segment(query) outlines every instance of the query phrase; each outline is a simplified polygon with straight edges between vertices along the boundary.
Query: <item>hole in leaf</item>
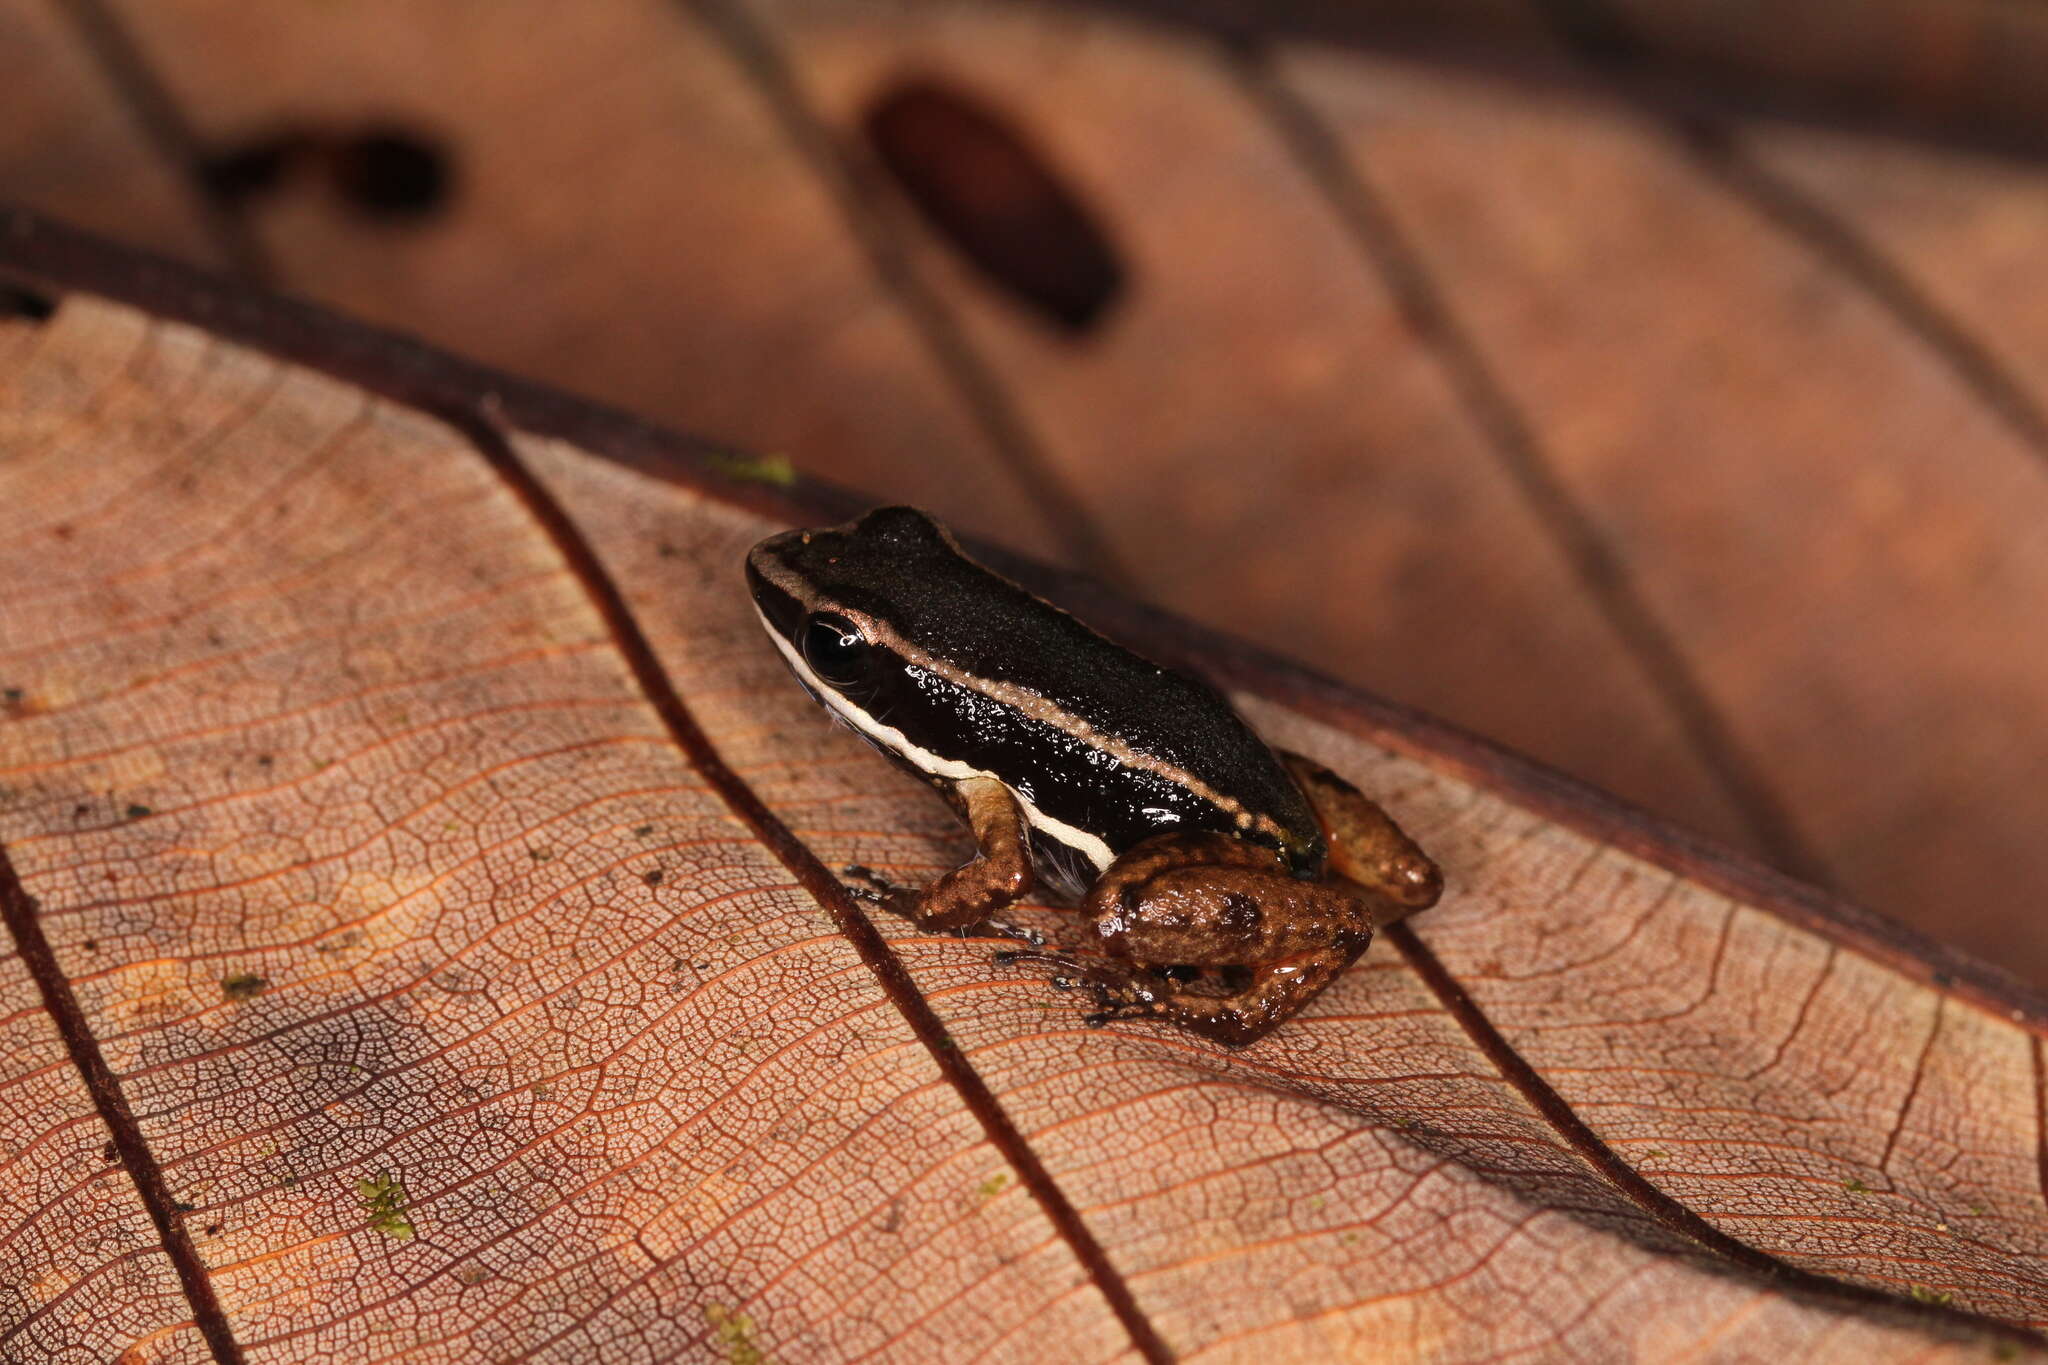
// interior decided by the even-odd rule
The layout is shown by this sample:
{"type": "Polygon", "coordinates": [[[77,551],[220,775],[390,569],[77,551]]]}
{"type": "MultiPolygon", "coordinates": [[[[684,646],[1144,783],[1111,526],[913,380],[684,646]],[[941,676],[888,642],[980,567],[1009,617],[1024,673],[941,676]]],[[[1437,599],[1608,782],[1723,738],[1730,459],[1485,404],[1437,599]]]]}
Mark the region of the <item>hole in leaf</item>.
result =
{"type": "Polygon", "coordinates": [[[334,151],[333,173],[336,187],[348,203],[367,216],[396,220],[425,218],[442,207],[451,193],[453,176],[449,157],[434,140],[398,128],[373,128],[339,142],[334,151]]]}
{"type": "Polygon", "coordinates": [[[19,317],[35,322],[45,321],[55,313],[57,304],[51,297],[21,286],[0,282],[0,317],[19,317]]]}
{"type": "Polygon", "coordinates": [[[896,82],[871,104],[863,120],[864,132],[883,164],[926,220],[1011,298],[1058,325],[1077,333],[1092,327],[1123,292],[1126,271],[1104,231],[1082,200],[1000,114],[964,95],[925,79],[896,82]]]}

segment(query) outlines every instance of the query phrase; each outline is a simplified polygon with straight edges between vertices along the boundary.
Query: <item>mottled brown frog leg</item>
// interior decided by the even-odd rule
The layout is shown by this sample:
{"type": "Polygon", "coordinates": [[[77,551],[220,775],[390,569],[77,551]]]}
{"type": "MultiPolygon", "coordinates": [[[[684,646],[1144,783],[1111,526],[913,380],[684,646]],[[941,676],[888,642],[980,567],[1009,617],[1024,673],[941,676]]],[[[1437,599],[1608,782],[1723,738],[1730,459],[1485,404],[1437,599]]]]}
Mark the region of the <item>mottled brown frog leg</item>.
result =
{"type": "MultiPolygon", "coordinates": [[[[1278,900],[1298,902],[1285,912],[1288,921],[1329,937],[1324,947],[1299,941],[1299,934],[1280,936],[1270,924],[1261,944],[1245,943],[1256,965],[1250,986],[1224,998],[1172,992],[1164,1000],[1114,1004],[1109,1014],[1137,1013],[1164,1018],[1230,1046],[1248,1045],[1297,1013],[1364,952],[1376,930],[1436,904],[1444,888],[1440,869],[1378,805],[1345,780],[1305,756],[1279,751],[1315,809],[1329,847],[1325,885],[1307,893],[1281,891],[1278,900]],[[1346,881],[1360,894],[1344,895],[1346,881]],[[1265,956],[1277,947],[1284,955],[1265,956]]],[[[1261,897],[1262,911],[1270,917],[1274,897],[1261,897]]],[[[1162,943],[1148,950],[1157,952],[1172,945],[1162,943]]]]}
{"type": "Polygon", "coordinates": [[[1323,949],[1256,967],[1251,986],[1227,997],[1204,996],[1172,990],[1152,1001],[1109,1000],[1108,1007],[1087,1019],[1096,1026],[1124,1016],[1162,1019],[1231,1047],[1247,1046],[1299,1012],[1366,950],[1369,940],[1344,948],[1323,949]]]}
{"type": "Polygon", "coordinates": [[[846,870],[877,885],[878,889],[854,892],[862,898],[876,901],[928,931],[952,931],[976,926],[1030,892],[1035,880],[1029,855],[1028,828],[1016,799],[1002,782],[987,778],[974,778],[955,783],[950,793],[951,802],[969,825],[979,849],[974,858],[922,888],[894,887],[863,868],[846,870]]]}
{"type": "Polygon", "coordinates": [[[1364,951],[1387,908],[1385,898],[1338,883],[1304,882],[1288,874],[1274,851],[1244,841],[1214,834],[1161,836],[1132,849],[1107,870],[1084,904],[1109,954],[1127,966],[1090,970],[1105,1007],[1090,1023],[1125,1017],[1160,1018],[1233,1047],[1251,1043],[1300,1010],[1364,951]],[[1156,970],[1169,965],[1242,968],[1252,974],[1248,986],[1226,997],[1191,992],[1156,970]]]}
{"type": "Polygon", "coordinates": [[[1306,793],[1322,824],[1329,849],[1326,874],[1351,881],[1389,902],[1391,906],[1377,907],[1376,928],[1436,905],[1444,887],[1441,870],[1379,806],[1344,779],[1304,756],[1280,749],[1279,754],[1306,793]]]}
{"type": "Polygon", "coordinates": [[[1330,851],[1322,881],[1293,878],[1275,850],[1214,833],[1160,835],[1129,850],[1106,869],[1079,908],[1092,922],[1108,960],[1083,963],[1056,953],[1000,953],[997,960],[1049,962],[1066,974],[1055,985],[1090,984],[1103,1008],[1088,1019],[1094,1025],[1124,1017],[1159,1018],[1231,1046],[1248,1045],[1299,1011],[1363,953],[1376,930],[1436,903],[1443,885],[1439,869],[1376,804],[1333,773],[1297,755],[1284,755],[1318,813],[1330,851]],[[1186,988],[1175,968],[1237,968],[1251,976],[1244,988],[1224,997],[1186,988]]]}
{"type": "MultiPolygon", "coordinates": [[[[1054,982],[1063,988],[1084,981],[1142,992],[1146,988],[1128,965],[1141,955],[1131,952],[1132,941],[1125,927],[1139,917],[1139,904],[1153,878],[1174,871],[1230,869],[1274,873],[1279,859],[1271,850],[1218,833],[1162,834],[1147,840],[1111,862],[1075,910],[1083,917],[1092,920],[1111,961],[1086,961],[1055,951],[1000,951],[996,956],[997,963],[1036,962],[1056,967],[1068,977],[1054,982]]],[[[1143,959],[1148,963],[1198,963],[1208,960],[1190,943],[1181,956],[1143,959]]],[[[1207,941],[1216,933],[1212,924],[1195,924],[1193,937],[1207,941]]]]}

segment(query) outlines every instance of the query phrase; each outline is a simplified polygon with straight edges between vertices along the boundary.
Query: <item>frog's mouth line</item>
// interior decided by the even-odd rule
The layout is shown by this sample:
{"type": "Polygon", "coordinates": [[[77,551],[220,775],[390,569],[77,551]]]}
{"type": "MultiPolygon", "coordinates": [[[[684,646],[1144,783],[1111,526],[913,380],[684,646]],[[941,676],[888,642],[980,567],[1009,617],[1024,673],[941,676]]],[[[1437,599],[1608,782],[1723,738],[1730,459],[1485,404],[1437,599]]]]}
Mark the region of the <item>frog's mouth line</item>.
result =
{"type": "MultiPolygon", "coordinates": [[[[1001,780],[997,775],[933,753],[912,742],[902,731],[882,723],[818,678],[757,602],[756,610],[767,634],[793,674],[804,687],[871,744],[928,775],[954,781],[977,777],[1001,780]]],[[[1102,839],[1045,813],[1030,799],[1005,782],[1031,827],[1092,863],[1098,875],[1112,863],[1114,854],[1102,839]]]]}

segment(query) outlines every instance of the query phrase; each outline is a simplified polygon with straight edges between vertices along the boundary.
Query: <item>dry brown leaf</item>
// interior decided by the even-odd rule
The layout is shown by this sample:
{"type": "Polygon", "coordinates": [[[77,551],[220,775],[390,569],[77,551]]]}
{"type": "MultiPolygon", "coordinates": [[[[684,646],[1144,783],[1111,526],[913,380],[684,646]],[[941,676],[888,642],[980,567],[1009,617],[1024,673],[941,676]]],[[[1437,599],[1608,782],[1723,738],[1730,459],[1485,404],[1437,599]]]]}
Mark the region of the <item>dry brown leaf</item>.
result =
{"type": "Polygon", "coordinates": [[[701,481],[661,480],[555,440],[480,423],[470,436],[347,384],[122,307],[74,296],[50,322],[0,328],[0,823],[12,954],[0,961],[0,1354],[10,1360],[713,1359],[2010,1359],[2033,1351],[2047,1310],[2039,1024],[1983,987],[1943,991],[1824,919],[1607,842],[1459,755],[1386,730],[1364,704],[1306,685],[1238,698],[1263,732],[1336,768],[1389,804],[1448,868],[1445,904],[1374,951],[1294,1024],[1237,1055],[1151,1024],[1084,1027],[1080,1005],[991,949],[861,917],[827,870],[850,861],[913,877],[957,860],[963,843],[943,807],[817,715],[760,637],[738,582],[740,552],[774,525],[701,481]]]}
{"type": "MultiPolygon", "coordinates": [[[[707,0],[661,5],[495,0],[483,25],[467,3],[244,4],[229,0],[0,0],[0,195],[187,260],[210,260],[477,358],[743,445],[1068,565],[1120,565],[1138,595],[1489,735],[2046,982],[2048,926],[2028,898],[2048,880],[2048,750],[2048,637],[2033,627],[2048,589],[2048,433],[2034,279],[2040,166],[1861,129],[1782,122],[1698,68],[1653,91],[1552,6],[1504,0],[1348,5],[1006,5],[977,0],[707,0]],[[936,82],[1000,119],[1107,233],[1127,287],[1084,338],[1050,326],[980,276],[876,163],[876,105],[936,82]],[[1506,37],[1521,59],[1385,42],[1410,19],[1506,37]]],[[[1793,29],[1761,28],[1718,0],[1608,1],[1644,61],[1691,51],[1674,16],[1692,7],[1823,90],[1828,72],[1791,58],[1798,34],[1908,80],[1917,117],[1940,87],[1980,102],[2025,70],[2038,5],[1875,7],[1849,47],[1812,0],[1793,29]]]]}

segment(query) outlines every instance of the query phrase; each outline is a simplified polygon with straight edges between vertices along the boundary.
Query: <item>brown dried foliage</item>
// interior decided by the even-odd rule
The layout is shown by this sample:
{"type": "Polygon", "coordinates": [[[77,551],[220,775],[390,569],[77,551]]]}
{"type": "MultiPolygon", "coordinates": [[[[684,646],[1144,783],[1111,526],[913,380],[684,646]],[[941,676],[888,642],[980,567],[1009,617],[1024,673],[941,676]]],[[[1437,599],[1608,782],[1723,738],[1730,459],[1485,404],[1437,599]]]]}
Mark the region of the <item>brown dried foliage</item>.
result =
{"type": "Polygon", "coordinates": [[[700,0],[679,4],[439,3],[252,5],[231,0],[0,0],[0,197],[355,314],[893,500],[911,500],[1014,548],[1116,576],[1135,594],[1464,725],[2046,983],[2047,786],[2048,638],[2035,627],[2047,588],[2048,331],[2034,285],[2047,181],[2036,162],[1775,119],[1701,70],[1670,86],[1639,66],[1711,50],[1817,94],[1847,84],[1898,114],[1967,118],[2037,80],[2038,5],[1808,0],[1785,26],[1713,0],[1371,0],[1367,3],[1039,5],[962,0],[700,0]],[[878,138],[874,112],[923,89],[987,115],[1036,169],[986,184],[987,150],[878,138]],[[1083,333],[1046,325],[1047,281],[995,245],[1017,231],[1072,268],[1108,248],[1121,289],[1083,333]],[[1416,25],[1508,36],[1519,60],[1442,61],[1398,40],[1416,25]],[[441,157],[447,177],[363,176],[383,129],[441,157]],[[1140,9],[1177,25],[1134,24],[1103,9],[1140,9]]]}
{"type": "Polygon", "coordinates": [[[826,870],[851,861],[917,877],[961,856],[950,815],[812,712],[757,632],[737,584],[738,555],[771,524],[701,485],[655,479],[561,442],[490,427],[464,434],[343,383],[126,309],[74,297],[52,321],[0,328],[0,831],[12,948],[0,961],[0,1357],[51,1360],[1362,1358],[2001,1359],[2033,1351],[2047,1309],[2039,1033],[1983,992],[1949,995],[1837,934],[1604,841],[1341,703],[1239,695],[1258,726],[1383,798],[1448,867],[1445,904],[1373,952],[1305,1016],[1241,1055],[1144,1023],[1085,1028],[1079,1004],[974,942],[864,919],[826,870]]]}

